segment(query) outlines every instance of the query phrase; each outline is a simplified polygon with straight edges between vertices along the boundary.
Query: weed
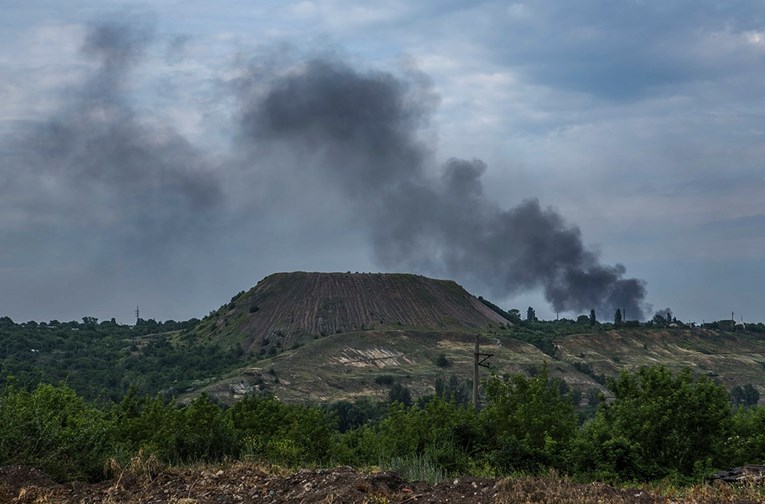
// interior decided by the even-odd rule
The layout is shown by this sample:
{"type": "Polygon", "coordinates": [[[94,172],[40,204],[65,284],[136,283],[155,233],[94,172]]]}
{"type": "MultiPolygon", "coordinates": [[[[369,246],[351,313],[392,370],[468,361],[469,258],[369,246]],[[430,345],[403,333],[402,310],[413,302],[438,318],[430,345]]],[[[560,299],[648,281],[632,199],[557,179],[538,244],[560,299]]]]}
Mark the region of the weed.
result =
{"type": "Polygon", "coordinates": [[[435,484],[446,479],[447,475],[444,470],[437,466],[428,455],[414,454],[409,456],[399,457],[394,457],[386,463],[381,463],[381,466],[398,473],[405,481],[424,481],[431,484],[435,484]]]}

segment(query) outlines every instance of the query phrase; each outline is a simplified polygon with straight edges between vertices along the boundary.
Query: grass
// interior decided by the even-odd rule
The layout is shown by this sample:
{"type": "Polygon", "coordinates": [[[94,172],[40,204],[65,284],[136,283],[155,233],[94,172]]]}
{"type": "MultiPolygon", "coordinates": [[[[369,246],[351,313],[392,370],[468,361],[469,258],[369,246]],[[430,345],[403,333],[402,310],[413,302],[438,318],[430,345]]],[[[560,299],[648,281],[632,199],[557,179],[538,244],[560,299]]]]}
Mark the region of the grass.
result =
{"type": "Polygon", "coordinates": [[[380,466],[386,470],[394,471],[406,481],[423,481],[432,484],[436,484],[447,479],[447,474],[432,461],[427,455],[421,454],[414,454],[416,455],[401,457],[395,457],[386,462],[381,463],[380,466]]]}
{"type": "MultiPolygon", "coordinates": [[[[555,349],[545,353],[536,346],[531,333],[520,336],[515,329],[490,328],[481,337],[481,350],[495,355],[490,359],[491,370],[482,370],[483,376],[493,371],[499,373],[526,373],[546,362],[554,377],[565,378],[571,388],[587,394],[603,390],[604,377],[616,377],[622,369],[634,370],[641,365],[663,364],[674,370],[691,367],[700,373],[714,376],[727,387],[765,382],[765,340],[746,334],[733,336],[705,330],[622,329],[617,331],[602,330],[590,333],[545,335],[543,340],[555,349]]],[[[272,367],[277,371],[281,384],[264,384],[281,399],[293,402],[351,400],[361,396],[385,398],[391,385],[377,381],[379,376],[391,376],[411,389],[415,397],[432,394],[436,376],[444,374],[468,378],[472,375],[473,332],[447,331],[401,328],[393,330],[351,331],[309,341],[301,346],[249,364],[265,371],[272,367]],[[403,357],[388,361],[341,363],[338,357],[360,355],[380,349],[403,357]],[[446,369],[437,366],[441,353],[452,364],[446,369]]],[[[230,403],[230,386],[251,377],[244,368],[203,389],[230,403]]],[[[577,329],[575,325],[557,324],[559,331],[577,329]]],[[[579,330],[591,328],[578,326],[579,330]]]]}

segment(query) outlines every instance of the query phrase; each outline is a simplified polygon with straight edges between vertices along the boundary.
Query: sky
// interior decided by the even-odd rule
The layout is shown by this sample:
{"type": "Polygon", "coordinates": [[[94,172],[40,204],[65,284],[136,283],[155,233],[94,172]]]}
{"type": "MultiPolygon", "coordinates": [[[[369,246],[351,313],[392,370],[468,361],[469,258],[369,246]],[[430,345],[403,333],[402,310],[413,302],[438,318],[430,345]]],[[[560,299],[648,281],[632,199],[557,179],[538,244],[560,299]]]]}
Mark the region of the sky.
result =
{"type": "Polygon", "coordinates": [[[667,307],[681,320],[698,322],[731,318],[765,322],[765,4],[758,1],[468,1],[411,2],[175,0],[155,2],[0,0],[0,313],[18,321],[77,320],[85,315],[131,323],[138,305],[142,318],[182,320],[205,315],[271,273],[285,271],[409,272],[451,279],[507,309],[533,306],[540,318],[574,317],[595,308],[601,320],[612,319],[615,306],[627,308],[627,318],[648,318],[667,307]]]}

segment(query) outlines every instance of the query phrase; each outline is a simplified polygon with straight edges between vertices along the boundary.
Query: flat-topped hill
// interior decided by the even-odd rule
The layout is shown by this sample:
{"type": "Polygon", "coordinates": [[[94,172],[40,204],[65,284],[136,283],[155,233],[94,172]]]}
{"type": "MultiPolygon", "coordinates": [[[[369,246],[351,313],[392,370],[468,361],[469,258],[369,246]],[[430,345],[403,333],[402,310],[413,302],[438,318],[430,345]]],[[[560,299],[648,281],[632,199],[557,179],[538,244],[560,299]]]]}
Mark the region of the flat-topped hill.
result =
{"type": "Polygon", "coordinates": [[[210,315],[194,332],[199,336],[230,343],[239,343],[244,351],[274,354],[310,339],[336,334],[377,329],[415,328],[438,330],[468,330],[485,327],[492,323],[509,324],[508,320],[490,309],[454,281],[433,279],[411,274],[336,273],[275,273],[260,281],[255,287],[232,298],[231,302],[210,315]]]}

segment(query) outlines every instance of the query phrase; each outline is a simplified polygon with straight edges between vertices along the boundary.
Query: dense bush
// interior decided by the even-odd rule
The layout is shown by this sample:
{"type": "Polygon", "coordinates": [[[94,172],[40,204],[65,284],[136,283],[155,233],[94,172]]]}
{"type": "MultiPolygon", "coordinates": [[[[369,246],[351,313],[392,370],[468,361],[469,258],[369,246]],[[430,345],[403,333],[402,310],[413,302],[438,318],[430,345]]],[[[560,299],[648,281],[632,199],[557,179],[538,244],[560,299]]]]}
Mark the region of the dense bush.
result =
{"type": "Polygon", "coordinates": [[[42,469],[58,480],[77,479],[95,480],[103,476],[104,461],[112,452],[112,425],[105,414],[66,386],[55,387],[44,383],[31,392],[11,386],[6,387],[0,399],[0,465],[18,464],[31,465],[42,469]]]}
{"type": "Polygon", "coordinates": [[[635,373],[623,372],[618,380],[608,380],[608,387],[615,396],[613,401],[601,403],[594,419],[585,424],[578,447],[580,467],[600,478],[650,480],[675,474],[681,476],[700,475],[710,468],[725,463],[723,446],[731,433],[732,419],[727,390],[703,376],[695,378],[689,368],[675,374],[662,366],[641,368],[635,373]]]}
{"type": "Polygon", "coordinates": [[[435,397],[422,408],[407,407],[399,402],[392,403],[385,418],[375,425],[366,425],[355,431],[351,431],[343,438],[345,463],[360,464],[386,464],[395,459],[402,460],[418,456],[424,457],[444,470],[454,472],[465,470],[470,464],[470,459],[479,438],[476,415],[472,409],[446,402],[435,397]]]}
{"type": "Polygon", "coordinates": [[[335,421],[319,407],[285,404],[272,397],[250,396],[240,401],[230,410],[233,426],[242,440],[243,455],[272,462],[293,466],[303,464],[325,463],[330,460],[335,443],[335,421]]]}
{"type": "Polygon", "coordinates": [[[239,449],[238,436],[228,415],[204,394],[183,407],[179,407],[173,402],[165,402],[161,398],[139,397],[133,387],[120,404],[113,409],[112,414],[118,451],[124,458],[140,451],[155,455],[160,461],[173,464],[219,460],[226,456],[237,456],[239,449]]]}
{"type": "Polygon", "coordinates": [[[411,476],[432,479],[459,474],[499,475],[517,472],[537,472],[553,468],[580,478],[643,481],[672,477],[681,480],[704,475],[712,469],[765,461],[765,407],[745,408],[731,405],[726,389],[704,377],[695,377],[689,369],[675,374],[660,366],[626,373],[608,382],[611,398],[598,404],[595,416],[580,428],[570,396],[560,382],[548,376],[547,368],[538,369],[531,378],[522,375],[492,376],[483,381],[486,403],[477,413],[466,402],[465,382],[440,379],[439,393],[413,407],[396,400],[388,405],[365,400],[319,407],[283,403],[270,396],[249,396],[227,410],[203,395],[185,405],[140,394],[133,387],[118,404],[100,405],[88,402],[67,386],[41,385],[30,391],[10,384],[0,392],[0,465],[21,464],[37,466],[58,480],[101,479],[106,462],[113,458],[124,465],[140,451],[166,464],[213,462],[240,457],[289,466],[344,464],[396,468],[411,476]]]}
{"type": "Polygon", "coordinates": [[[748,408],[740,407],[735,410],[733,417],[732,435],[727,446],[727,455],[730,466],[738,466],[746,464],[765,464],[765,407],[748,408]]]}
{"type": "Polygon", "coordinates": [[[561,393],[562,388],[558,380],[550,380],[546,366],[536,376],[529,378],[519,374],[505,376],[501,378],[494,376],[485,381],[485,387],[488,404],[481,416],[483,430],[493,441],[487,451],[490,463],[503,472],[519,470],[536,471],[544,467],[566,468],[567,450],[576,434],[578,422],[571,399],[561,393]]]}

